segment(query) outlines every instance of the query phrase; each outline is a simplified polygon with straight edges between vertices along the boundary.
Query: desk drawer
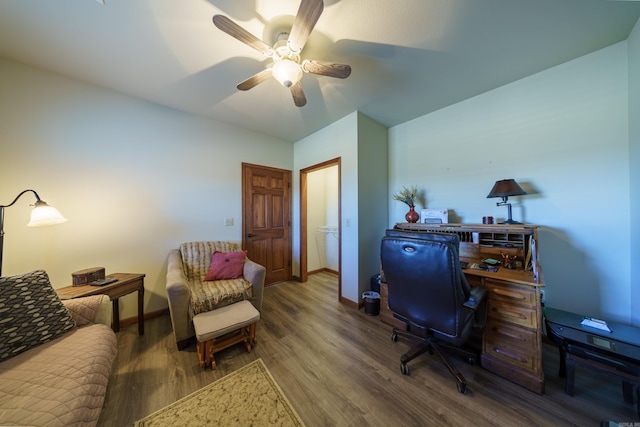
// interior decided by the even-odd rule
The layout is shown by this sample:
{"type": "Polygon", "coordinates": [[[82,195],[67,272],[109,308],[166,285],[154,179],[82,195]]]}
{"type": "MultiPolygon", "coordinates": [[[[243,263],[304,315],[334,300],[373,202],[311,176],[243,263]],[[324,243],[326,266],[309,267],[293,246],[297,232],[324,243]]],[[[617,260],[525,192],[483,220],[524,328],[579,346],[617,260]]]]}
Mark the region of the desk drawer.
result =
{"type": "Polygon", "coordinates": [[[510,364],[531,371],[535,371],[538,364],[539,351],[536,332],[507,325],[503,323],[489,319],[486,327],[484,341],[484,353],[492,357],[497,358],[510,364]]]}
{"type": "Polygon", "coordinates": [[[488,303],[488,316],[496,320],[521,326],[532,329],[538,329],[538,319],[537,312],[535,309],[506,304],[500,301],[497,301],[490,299],[488,303]]]}
{"type": "Polygon", "coordinates": [[[535,308],[537,307],[538,294],[535,287],[520,286],[512,283],[508,283],[490,279],[485,279],[485,285],[489,290],[491,298],[496,301],[501,301],[509,305],[517,304],[535,308]]]}
{"type": "Polygon", "coordinates": [[[516,347],[526,352],[537,351],[539,346],[537,340],[537,333],[535,331],[514,326],[488,318],[485,330],[487,341],[499,345],[505,346],[509,348],[516,347]]]}

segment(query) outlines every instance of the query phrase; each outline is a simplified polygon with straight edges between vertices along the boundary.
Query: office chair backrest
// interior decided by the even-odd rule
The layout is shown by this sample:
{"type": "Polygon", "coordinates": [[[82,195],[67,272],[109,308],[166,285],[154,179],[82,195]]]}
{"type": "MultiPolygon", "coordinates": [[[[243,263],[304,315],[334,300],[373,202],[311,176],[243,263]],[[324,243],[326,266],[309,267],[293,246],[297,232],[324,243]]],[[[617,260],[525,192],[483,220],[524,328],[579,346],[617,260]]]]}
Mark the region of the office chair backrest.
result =
{"type": "Polygon", "coordinates": [[[434,232],[414,231],[407,231],[395,229],[387,229],[385,235],[391,237],[401,237],[418,239],[435,241],[439,241],[448,243],[452,243],[458,250],[459,246],[459,235],[452,233],[438,233],[434,232]]]}
{"type": "Polygon", "coordinates": [[[413,230],[415,231],[409,231],[394,229],[387,229],[385,235],[391,237],[402,237],[406,238],[417,239],[450,243],[455,246],[455,250],[459,255],[459,247],[460,241],[458,235],[453,233],[429,232],[413,230]]]}
{"type": "Polygon", "coordinates": [[[382,239],[381,250],[382,269],[389,289],[388,300],[390,309],[396,317],[422,329],[433,329],[444,335],[456,337],[461,333],[462,323],[461,312],[469,294],[469,286],[461,270],[458,257],[457,235],[453,238],[446,234],[438,233],[420,233],[409,236],[401,236],[391,233],[382,239]]]}

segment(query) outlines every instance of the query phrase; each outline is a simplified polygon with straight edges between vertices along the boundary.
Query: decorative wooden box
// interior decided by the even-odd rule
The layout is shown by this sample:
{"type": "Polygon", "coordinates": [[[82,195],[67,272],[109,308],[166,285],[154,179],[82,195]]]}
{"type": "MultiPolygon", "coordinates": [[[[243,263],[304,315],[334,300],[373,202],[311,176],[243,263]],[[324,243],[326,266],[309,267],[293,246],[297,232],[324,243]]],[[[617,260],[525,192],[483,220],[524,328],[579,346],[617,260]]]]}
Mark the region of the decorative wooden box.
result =
{"type": "Polygon", "coordinates": [[[91,268],[84,269],[72,273],[72,286],[82,286],[86,285],[91,282],[105,278],[105,267],[93,267],[91,268]]]}

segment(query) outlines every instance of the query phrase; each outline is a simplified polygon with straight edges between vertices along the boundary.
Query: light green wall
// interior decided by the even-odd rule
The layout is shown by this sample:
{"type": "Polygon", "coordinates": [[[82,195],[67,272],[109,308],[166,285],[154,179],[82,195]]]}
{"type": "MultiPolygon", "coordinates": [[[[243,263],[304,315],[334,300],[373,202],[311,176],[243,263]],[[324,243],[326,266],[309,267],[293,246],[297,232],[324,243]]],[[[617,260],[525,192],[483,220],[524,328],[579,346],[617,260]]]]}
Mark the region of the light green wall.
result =
{"type": "MultiPolygon", "coordinates": [[[[41,268],[47,271],[56,287],[70,285],[72,271],[102,265],[108,272],[137,272],[146,274],[145,311],[150,312],[167,307],[165,288],[166,260],[169,250],[188,240],[241,240],[241,162],[247,162],[292,170],[293,154],[290,143],[210,120],[189,115],[5,60],[0,60],[0,163],[0,204],[8,204],[21,190],[32,188],[47,202],[61,211],[70,220],[62,225],[40,228],[26,228],[34,198],[27,194],[15,205],[5,210],[4,274],[17,274],[41,268]],[[234,218],[235,226],[224,227],[226,217],[234,218]]],[[[134,317],[137,311],[135,294],[122,298],[121,318],[134,317]]]]}
{"type": "Polygon", "coordinates": [[[630,252],[631,262],[631,295],[630,299],[632,320],[633,324],[640,325],[640,270],[638,266],[640,259],[640,141],[640,19],[636,24],[627,42],[627,47],[629,67],[629,129],[630,153],[629,157],[630,177],[630,224],[631,248],[630,252]]]}
{"type": "MultiPolygon", "coordinates": [[[[426,205],[430,208],[447,208],[463,223],[479,223],[484,215],[505,218],[506,207],[495,207],[496,200],[485,198],[496,180],[514,178],[531,194],[513,199],[513,219],[540,225],[540,256],[547,287],[546,294],[548,305],[567,310],[629,322],[631,314],[630,296],[629,147],[627,42],[622,42],[390,129],[390,191],[395,192],[403,185],[417,185],[426,192],[426,205]]],[[[403,219],[405,207],[389,201],[390,225],[403,219]]]]}

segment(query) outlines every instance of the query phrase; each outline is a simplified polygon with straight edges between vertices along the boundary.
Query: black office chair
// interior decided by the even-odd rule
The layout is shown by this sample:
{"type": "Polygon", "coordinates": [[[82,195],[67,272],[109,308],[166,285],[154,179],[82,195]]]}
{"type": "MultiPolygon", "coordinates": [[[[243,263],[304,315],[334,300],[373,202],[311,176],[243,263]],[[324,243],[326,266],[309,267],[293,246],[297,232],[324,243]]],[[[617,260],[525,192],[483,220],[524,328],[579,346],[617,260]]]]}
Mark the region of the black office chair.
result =
{"type": "Polygon", "coordinates": [[[388,230],[381,244],[381,257],[382,269],[388,288],[388,305],[394,316],[409,325],[408,332],[394,327],[391,338],[396,342],[399,335],[419,338],[423,340],[401,357],[401,373],[409,375],[408,362],[426,351],[437,353],[448,369],[456,378],[458,391],[462,393],[466,392],[466,381],[462,375],[449,360],[442,350],[453,350],[466,357],[471,364],[477,361],[478,352],[462,348],[471,336],[475,325],[478,329],[484,327],[486,312],[486,288],[479,286],[471,288],[465,278],[459,263],[459,239],[456,234],[436,233],[416,233],[388,230]]]}

